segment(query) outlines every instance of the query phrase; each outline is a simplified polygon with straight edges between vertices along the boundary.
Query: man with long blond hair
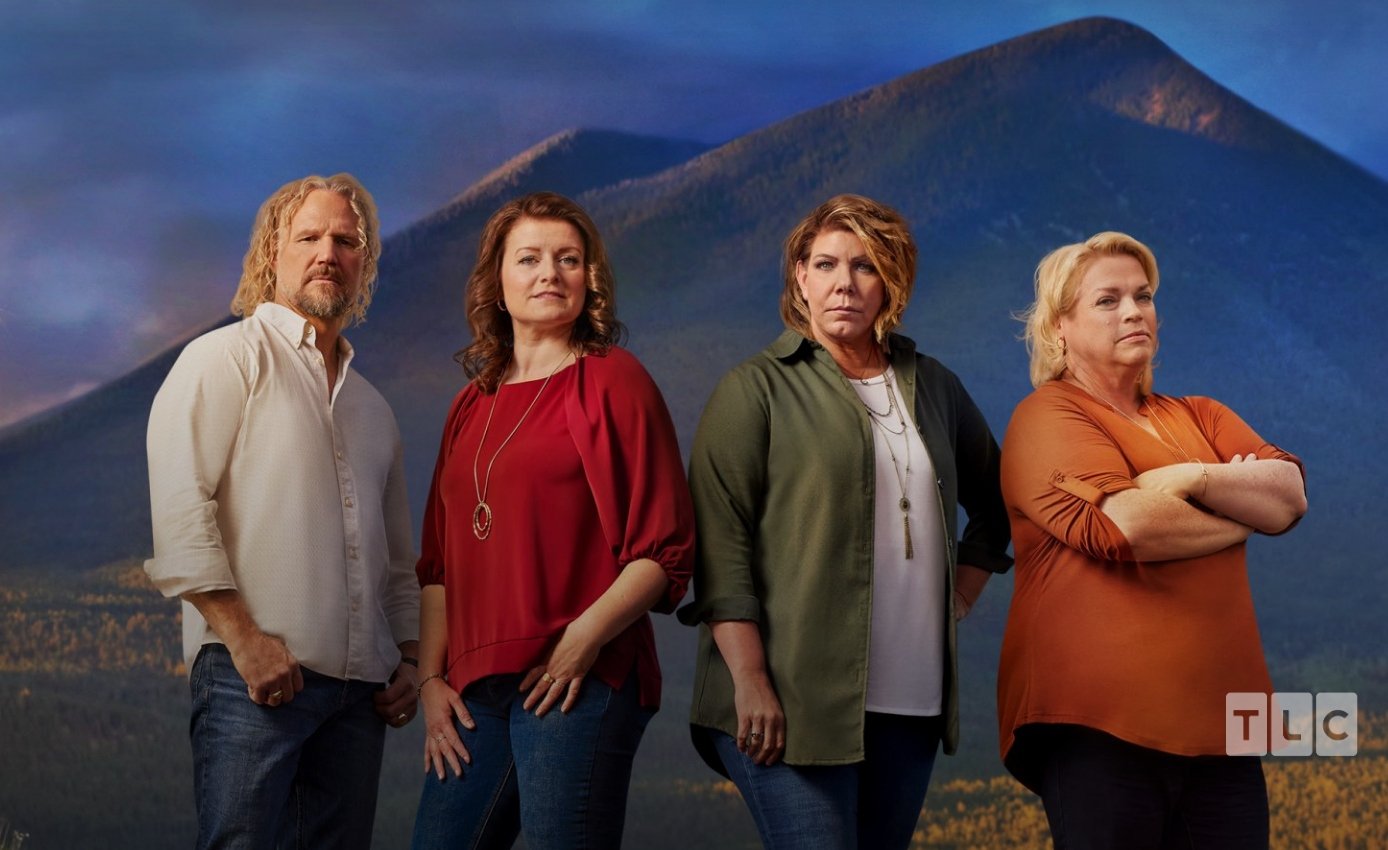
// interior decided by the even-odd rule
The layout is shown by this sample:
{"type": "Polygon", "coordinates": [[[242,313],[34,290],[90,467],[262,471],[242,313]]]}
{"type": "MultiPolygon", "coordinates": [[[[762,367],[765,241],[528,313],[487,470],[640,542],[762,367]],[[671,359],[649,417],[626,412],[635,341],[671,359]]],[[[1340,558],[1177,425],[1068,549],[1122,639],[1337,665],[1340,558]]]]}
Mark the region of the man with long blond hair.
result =
{"type": "Polygon", "coordinates": [[[415,714],[418,595],[398,427],[387,403],[351,366],[355,353],[340,332],[366,317],[382,245],[372,196],[349,174],[293,180],[274,193],[259,210],[232,309],[243,321],[207,333],[187,345],[155,398],[147,434],[155,554],[144,567],[160,591],[183,602],[184,649],[192,693],[192,743],[200,847],[369,847],[385,726],[405,726],[415,714]]]}

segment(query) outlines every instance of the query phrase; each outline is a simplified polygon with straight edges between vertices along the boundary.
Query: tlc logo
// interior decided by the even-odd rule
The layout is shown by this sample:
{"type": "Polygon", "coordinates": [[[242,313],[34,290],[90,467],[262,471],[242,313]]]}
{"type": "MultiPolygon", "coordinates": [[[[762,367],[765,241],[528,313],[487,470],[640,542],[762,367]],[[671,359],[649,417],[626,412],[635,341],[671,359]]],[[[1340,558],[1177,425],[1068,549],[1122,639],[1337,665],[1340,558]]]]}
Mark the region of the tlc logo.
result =
{"type": "Polygon", "coordinates": [[[1322,693],[1315,695],[1308,693],[1276,693],[1272,694],[1235,692],[1226,694],[1225,727],[1227,755],[1310,756],[1314,754],[1320,756],[1353,756],[1357,754],[1357,693],[1322,693]]]}

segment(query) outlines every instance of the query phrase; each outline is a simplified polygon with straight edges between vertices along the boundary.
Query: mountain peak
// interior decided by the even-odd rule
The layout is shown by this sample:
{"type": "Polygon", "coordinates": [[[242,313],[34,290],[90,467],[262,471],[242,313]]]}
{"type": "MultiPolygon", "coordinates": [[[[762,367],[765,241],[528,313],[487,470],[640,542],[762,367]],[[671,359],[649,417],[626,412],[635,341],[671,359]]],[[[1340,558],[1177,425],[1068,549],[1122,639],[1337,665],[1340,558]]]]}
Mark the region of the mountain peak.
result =
{"type": "Polygon", "coordinates": [[[450,204],[470,205],[480,200],[532,191],[540,187],[574,196],[595,187],[644,176],[695,156],[709,149],[710,145],[689,140],[666,138],[598,128],[569,128],[549,137],[520,153],[487,174],[450,204]]]}

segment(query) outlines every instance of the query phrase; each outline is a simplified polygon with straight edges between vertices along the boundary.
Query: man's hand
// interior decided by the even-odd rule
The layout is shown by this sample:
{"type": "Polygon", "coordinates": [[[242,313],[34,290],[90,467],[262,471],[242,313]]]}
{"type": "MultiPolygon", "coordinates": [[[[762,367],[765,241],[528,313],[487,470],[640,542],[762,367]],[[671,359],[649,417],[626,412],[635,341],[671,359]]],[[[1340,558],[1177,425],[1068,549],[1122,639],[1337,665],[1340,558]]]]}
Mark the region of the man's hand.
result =
{"type": "Polygon", "coordinates": [[[417,673],[414,664],[402,661],[397,667],[386,688],[374,694],[375,710],[387,724],[396,727],[407,725],[416,713],[417,701],[417,673]]]}
{"type": "Polygon", "coordinates": [[[256,628],[248,630],[234,642],[227,643],[235,668],[247,684],[249,697],[253,703],[274,707],[292,700],[305,686],[299,663],[280,638],[267,634],[256,628]]]}

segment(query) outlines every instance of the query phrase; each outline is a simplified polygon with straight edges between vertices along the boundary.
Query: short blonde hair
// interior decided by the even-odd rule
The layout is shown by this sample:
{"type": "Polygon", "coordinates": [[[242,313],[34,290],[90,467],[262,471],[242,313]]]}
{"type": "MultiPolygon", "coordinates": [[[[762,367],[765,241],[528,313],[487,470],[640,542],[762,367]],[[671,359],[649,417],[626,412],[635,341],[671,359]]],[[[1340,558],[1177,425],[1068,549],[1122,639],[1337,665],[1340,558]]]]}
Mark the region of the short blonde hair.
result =
{"type": "Polygon", "coordinates": [[[784,286],[780,302],[780,314],[786,326],[808,338],[813,338],[809,308],[800,290],[797,279],[797,266],[808,260],[813,241],[822,233],[838,230],[853,234],[861,241],[870,261],[885,284],[886,296],[883,306],[874,322],[874,334],[878,344],[885,345],[887,336],[899,326],[914,287],[918,251],[905,220],[896,210],[860,195],[842,194],[829,199],[800,222],[787,238],[784,247],[784,286]]]}
{"type": "MultiPolygon", "coordinates": [[[[1026,323],[1023,336],[1030,358],[1030,378],[1034,388],[1059,377],[1066,371],[1065,348],[1058,335],[1057,321],[1072,309],[1081,282],[1090,265],[1101,257],[1130,256],[1139,261],[1154,295],[1159,285],[1158,266],[1153,252],[1143,243],[1124,233],[1107,231],[1093,235],[1083,242],[1061,246],[1045,256],[1035,270],[1035,300],[1018,318],[1026,323]]],[[[1139,377],[1139,389],[1143,396],[1150,394],[1153,380],[1150,362],[1139,377]]]]}
{"type": "Polygon", "coordinates": [[[355,177],[347,173],[339,173],[327,178],[312,175],[284,184],[263,203],[256,217],[238,289],[231,303],[232,314],[239,316],[251,315],[262,302],[274,302],[276,295],[275,264],[293,218],[313,191],[323,190],[335,192],[347,199],[356,216],[359,245],[364,254],[361,285],[355,302],[348,311],[346,327],[363,323],[374,292],[381,247],[377,209],[373,197],[355,177]]]}

